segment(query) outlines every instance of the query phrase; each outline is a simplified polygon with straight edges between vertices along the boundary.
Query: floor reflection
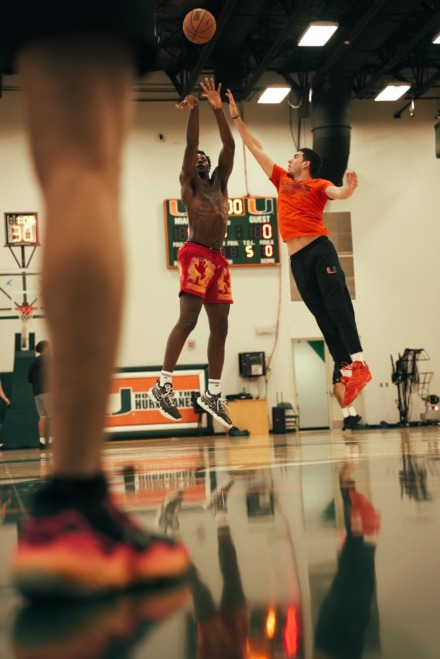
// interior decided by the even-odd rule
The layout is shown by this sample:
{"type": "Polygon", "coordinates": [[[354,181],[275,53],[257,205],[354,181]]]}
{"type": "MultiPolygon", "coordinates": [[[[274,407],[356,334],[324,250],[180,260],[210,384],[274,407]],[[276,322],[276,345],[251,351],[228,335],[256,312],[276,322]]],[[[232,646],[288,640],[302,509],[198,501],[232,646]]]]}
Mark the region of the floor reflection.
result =
{"type": "Polygon", "coordinates": [[[8,581],[7,556],[13,546],[31,494],[50,470],[50,453],[18,452],[0,454],[1,557],[0,582],[0,655],[2,659],[287,659],[437,659],[439,638],[436,621],[437,598],[440,587],[440,569],[434,549],[440,521],[438,428],[420,430],[407,429],[350,434],[306,433],[270,437],[190,439],[174,441],[119,442],[109,444],[104,458],[115,498],[145,526],[182,539],[189,549],[193,562],[184,583],[136,592],[87,604],[28,607],[21,603],[8,581]]]}

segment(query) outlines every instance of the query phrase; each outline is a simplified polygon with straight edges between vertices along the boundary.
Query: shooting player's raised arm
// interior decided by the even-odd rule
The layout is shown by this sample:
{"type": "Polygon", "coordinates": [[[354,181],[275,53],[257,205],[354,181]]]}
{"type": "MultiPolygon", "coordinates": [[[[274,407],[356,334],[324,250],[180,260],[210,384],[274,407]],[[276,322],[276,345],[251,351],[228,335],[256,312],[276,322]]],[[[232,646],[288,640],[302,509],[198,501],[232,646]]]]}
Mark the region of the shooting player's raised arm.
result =
{"type": "Polygon", "coordinates": [[[226,184],[232,171],[235,151],[235,142],[227,120],[224,114],[221,98],[221,82],[216,89],[214,79],[205,78],[205,82],[200,84],[204,92],[203,97],[205,97],[214,113],[217,122],[222,143],[222,148],[219,155],[218,164],[215,175],[220,177],[222,181],[226,184]]]}

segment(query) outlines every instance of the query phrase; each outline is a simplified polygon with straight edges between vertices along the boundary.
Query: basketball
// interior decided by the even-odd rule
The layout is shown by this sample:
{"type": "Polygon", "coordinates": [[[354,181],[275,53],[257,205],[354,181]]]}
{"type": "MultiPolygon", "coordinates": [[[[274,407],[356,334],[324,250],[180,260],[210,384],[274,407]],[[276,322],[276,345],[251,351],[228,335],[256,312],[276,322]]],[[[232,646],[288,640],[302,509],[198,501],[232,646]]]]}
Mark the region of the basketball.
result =
{"type": "Polygon", "coordinates": [[[216,22],[214,17],[208,10],[197,8],[188,13],[185,17],[183,23],[183,31],[186,38],[191,42],[195,44],[202,44],[206,43],[214,36],[216,29],[216,22]]]}

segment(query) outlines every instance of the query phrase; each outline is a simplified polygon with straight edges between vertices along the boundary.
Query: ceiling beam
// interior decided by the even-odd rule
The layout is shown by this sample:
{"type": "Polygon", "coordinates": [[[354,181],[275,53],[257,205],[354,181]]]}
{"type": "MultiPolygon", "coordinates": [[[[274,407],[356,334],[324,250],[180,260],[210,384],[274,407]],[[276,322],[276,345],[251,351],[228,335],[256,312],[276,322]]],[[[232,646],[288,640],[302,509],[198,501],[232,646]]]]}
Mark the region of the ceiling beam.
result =
{"type": "Polygon", "coordinates": [[[433,75],[421,85],[410,92],[411,94],[411,100],[407,103],[398,111],[394,114],[394,118],[400,119],[402,112],[406,110],[410,106],[413,101],[422,96],[434,86],[440,79],[440,71],[438,71],[433,75]]]}
{"type": "Polygon", "coordinates": [[[412,51],[415,47],[427,34],[433,30],[435,25],[440,21],[440,11],[438,11],[410,40],[402,50],[393,58],[377,73],[372,77],[369,81],[358,93],[356,97],[359,99],[364,99],[374,88],[384,75],[392,71],[403,58],[412,51]]]}
{"type": "Polygon", "coordinates": [[[249,80],[243,92],[243,97],[247,100],[251,100],[252,96],[255,91],[255,87],[258,81],[267,68],[273,57],[279,52],[284,41],[303,8],[308,4],[309,0],[302,0],[288,19],[284,28],[272,45],[268,50],[255,71],[249,80]]]}
{"type": "Polygon", "coordinates": [[[363,14],[361,19],[357,22],[346,39],[349,43],[342,42],[334,49],[332,54],[327,58],[325,62],[316,73],[316,77],[327,74],[333,66],[341,57],[347,53],[347,45],[351,45],[355,40],[368,26],[371,21],[388,1],[389,0],[376,0],[363,14]]]}
{"type": "Polygon", "coordinates": [[[193,91],[195,85],[198,80],[201,73],[216,44],[220,38],[226,27],[227,23],[239,0],[224,0],[221,12],[216,20],[217,22],[217,28],[214,36],[208,43],[204,45],[199,57],[190,73],[189,78],[181,93],[181,100],[186,96],[193,91]]]}

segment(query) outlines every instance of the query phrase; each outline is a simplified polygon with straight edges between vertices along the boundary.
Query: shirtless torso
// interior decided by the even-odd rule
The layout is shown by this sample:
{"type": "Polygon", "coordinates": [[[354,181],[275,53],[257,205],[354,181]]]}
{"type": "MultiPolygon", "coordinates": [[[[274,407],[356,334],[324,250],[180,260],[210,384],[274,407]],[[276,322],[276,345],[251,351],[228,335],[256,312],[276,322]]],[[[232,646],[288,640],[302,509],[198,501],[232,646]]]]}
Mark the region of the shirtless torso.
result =
{"type": "Polygon", "coordinates": [[[221,181],[216,169],[213,173],[212,178],[202,178],[197,172],[190,181],[185,181],[182,186],[182,200],[188,212],[189,228],[189,234],[188,239],[214,249],[221,249],[226,235],[228,218],[227,207],[228,194],[225,183],[221,181]]]}

